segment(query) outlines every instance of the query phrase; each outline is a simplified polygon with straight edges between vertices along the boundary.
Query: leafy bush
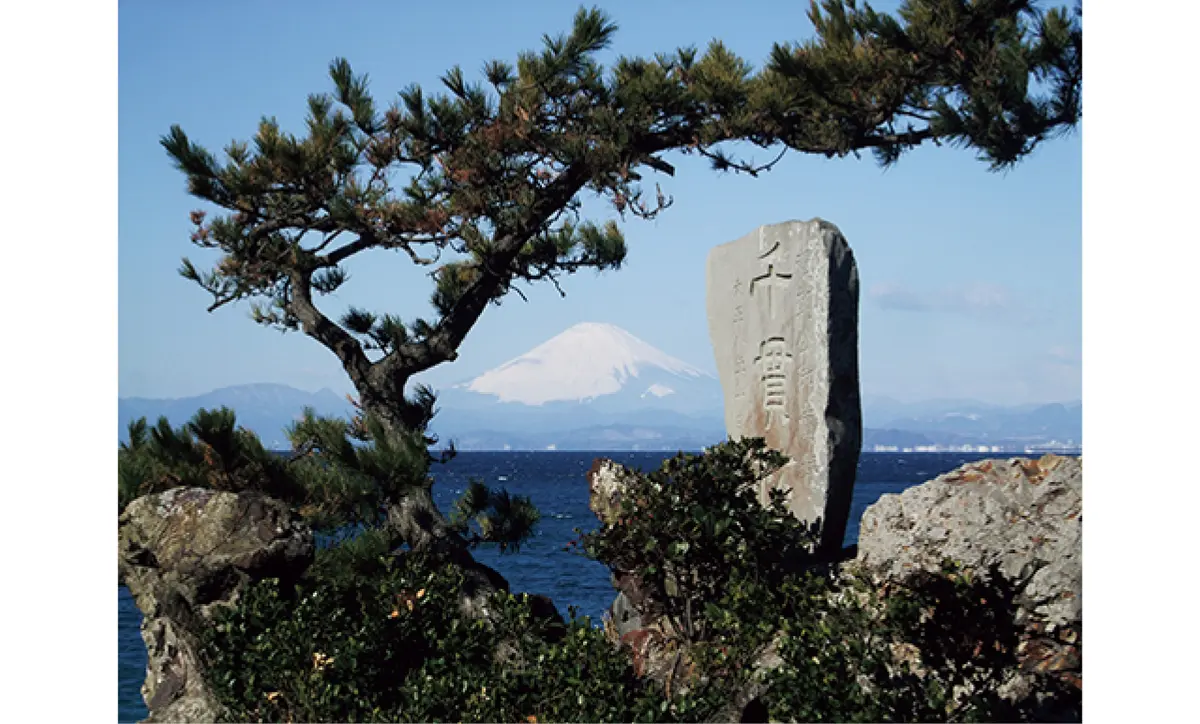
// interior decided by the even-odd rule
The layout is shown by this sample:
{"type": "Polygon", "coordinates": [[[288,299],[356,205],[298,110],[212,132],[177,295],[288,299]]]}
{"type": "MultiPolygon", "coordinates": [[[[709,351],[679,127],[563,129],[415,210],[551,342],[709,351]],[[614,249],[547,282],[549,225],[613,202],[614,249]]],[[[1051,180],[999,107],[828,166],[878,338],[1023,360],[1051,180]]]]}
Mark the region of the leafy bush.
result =
{"type": "MultiPolygon", "coordinates": [[[[371,527],[320,550],[312,566],[294,587],[270,580],[252,584],[199,635],[208,678],[229,719],[244,721],[709,721],[738,716],[788,721],[1026,720],[1051,716],[1078,718],[1080,692],[1045,676],[1035,681],[1035,696],[1013,703],[997,694],[1016,669],[1020,631],[1014,617],[1020,585],[991,572],[975,576],[949,565],[943,573],[879,587],[848,569],[838,573],[811,556],[816,531],[791,518],[777,493],[765,508],[757,500],[758,482],[784,462],[757,439],[721,444],[700,455],[678,455],[654,472],[634,474],[622,492],[616,523],[583,537],[586,550],[616,570],[635,576],[646,595],[647,625],[665,621],[666,646],[685,664],[679,680],[666,682],[640,675],[628,650],[615,645],[585,617],[562,620],[545,599],[498,591],[487,600],[487,616],[473,620],[460,614],[464,569],[414,552],[396,552],[387,531],[371,527]]],[[[450,519],[467,537],[482,540],[512,500],[473,484],[450,519]]]]}
{"type": "Polygon", "coordinates": [[[629,660],[583,617],[564,623],[538,609],[533,598],[496,593],[489,620],[464,620],[456,610],[462,574],[454,568],[435,566],[421,556],[382,554],[377,540],[368,535],[321,552],[306,578],[292,590],[283,590],[274,579],[250,586],[236,606],[220,613],[202,639],[211,682],[230,719],[238,721],[547,721],[643,721],[658,701],[634,675],[629,660]]]}
{"type": "Polygon", "coordinates": [[[942,576],[927,576],[901,587],[895,586],[885,594],[854,574],[841,577],[834,586],[810,588],[810,595],[790,597],[793,606],[781,620],[779,654],[783,664],[770,673],[762,704],[772,719],[808,721],[1020,721],[1019,710],[1001,699],[996,689],[1016,668],[1015,650],[1019,631],[1013,620],[1015,608],[1010,588],[1000,579],[969,579],[948,566],[942,576]]]}
{"type": "Polygon", "coordinates": [[[810,551],[816,540],[816,528],[806,526],[786,512],[784,491],[772,490],[768,506],[761,505],[758,498],[759,482],[782,466],[787,459],[766,447],[762,439],[748,439],[714,446],[701,455],[681,454],[668,460],[656,471],[635,475],[621,491],[616,522],[582,538],[585,552],[617,571],[633,574],[651,602],[650,607],[668,618],[674,630],[688,643],[706,640],[713,634],[708,624],[724,616],[720,602],[730,603],[739,590],[754,582],[756,591],[769,596],[790,576],[815,563],[810,551]]]}
{"type": "Polygon", "coordinates": [[[681,720],[711,720],[732,714],[730,707],[751,692],[752,715],[785,721],[913,721],[1026,720],[1052,710],[1069,717],[1079,710],[1079,693],[1049,677],[1036,678],[1035,696],[1013,704],[999,697],[998,690],[1018,668],[1017,650],[1021,631],[1015,620],[1020,582],[1007,581],[994,570],[975,577],[948,562],[940,575],[926,575],[881,588],[850,569],[840,573],[811,555],[819,530],[799,523],[786,511],[781,493],[773,492],[767,507],[757,503],[758,484],[787,461],[757,439],[718,444],[701,455],[679,455],[651,473],[635,473],[621,490],[615,523],[583,538],[585,551],[617,572],[633,576],[647,599],[643,612],[663,615],[670,624],[660,629],[682,645],[694,667],[690,683],[672,696],[668,715],[681,720]],[[771,648],[777,664],[756,687],[755,667],[768,659],[771,648]]]}

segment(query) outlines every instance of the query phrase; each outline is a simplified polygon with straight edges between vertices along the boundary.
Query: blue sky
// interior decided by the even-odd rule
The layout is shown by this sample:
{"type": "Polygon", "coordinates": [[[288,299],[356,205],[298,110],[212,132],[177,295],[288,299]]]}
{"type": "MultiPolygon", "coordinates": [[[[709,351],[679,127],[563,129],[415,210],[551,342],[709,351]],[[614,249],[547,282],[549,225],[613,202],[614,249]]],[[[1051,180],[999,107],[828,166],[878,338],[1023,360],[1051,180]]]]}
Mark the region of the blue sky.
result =
{"type": "MultiPolygon", "coordinates": [[[[698,158],[675,158],[677,175],[659,180],[676,203],[653,222],[632,219],[623,225],[630,251],[625,269],[600,275],[588,271],[565,280],[565,300],[550,285],[527,289],[528,303],[515,296],[487,310],[460,350],[460,360],[423,376],[434,387],[463,380],[512,358],[579,321],[609,322],[690,363],[713,370],[704,303],[705,258],[711,247],[739,237],[761,224],[820,216],[840,226],[855,252],[861,277],[861,372],[863,393],[912,400],[953,397],[1013,404],[1078,399],[1081,395],[1081,141],[1079,132],[1046,144],[1017,168],[997,175],[963,149],[924,147],[884,171],[870,157],[828,160],[789,153],[775,170],[757,179],[714,173],[698,158]]],[[[244,304],[206,313],[207,294],[175,273],[182,255],[207,263],[213,259],[189,244],[188,211],[197,207],[157,140],[174,122],[215,152],[233,138],[249,138],[262,115],[275,115],[287,130],[301,131],[307,93],[329,91],[328,62],[339,55],[370,76],[373,93],[384,105],[412,81],[434,90],[439,76],[456,63],[470,75],[491,58],[514,60],[518,51],[538,46],[542,34],[566,31],[577,4],[547,1],[512,3],[121,3],[119,22],[119,386],[121,396],[187,396],[230,384],[270,381],[308,389],[350,390],[333,354],[301,334],[282,335],[253,323],[244,304]]],[[[749,61],[761,64],[774,41],[803,40],[812,34],[803,3],[744,2],[733,15],[725,3],[644,2],[603,2],[621,28],[610,54],[644,55],[720,38],[749,61]]],[[[401,257],[380,253],[349,265],[351,280],[332,301],[332,312],[351,304],[409,317],[427,311],[428,281],[401,257]]],[[[591,219],[614,215],[604,204],[588,203],[591,219]]]]}

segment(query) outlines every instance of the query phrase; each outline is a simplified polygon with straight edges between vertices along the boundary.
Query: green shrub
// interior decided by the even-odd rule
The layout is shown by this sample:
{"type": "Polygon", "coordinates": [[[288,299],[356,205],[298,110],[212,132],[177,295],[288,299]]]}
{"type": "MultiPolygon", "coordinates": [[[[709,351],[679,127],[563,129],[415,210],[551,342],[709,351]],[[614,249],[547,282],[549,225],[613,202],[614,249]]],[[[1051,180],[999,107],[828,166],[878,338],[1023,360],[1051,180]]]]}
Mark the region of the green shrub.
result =
{"type": "Polygon", "coordinates": [[[710,720],[729,711],[730,703],[750,686],[755,666],[774,643],[781,663],[766,677],[756,715],[783,721],[932,721],[1026,720],[1050,709],[1070,715],[1079,710],[1079,692],[1042,676],[1035,687],[1044,700],[1009,703],[996,694],[1001,682],[1018,668],[1017,647],[1021,630],[1015,622],[1019,585],[994,572],[970,577],[948,561],[944,571],[880,588],[849,571],[838,575],[811,554],[819,529],[802,525],[788,513],[777,491],[766,507],[757,503],[758,482],[787,462],[784,457],[767,449],[761,439],[718,444],[701,455],[679,455],[651,473],[635,473],[622,489],[615,523],[583,537],[585,551],[617,572],[633,575],[648,599],[642,609],[665,616],[697,668],[690,687],[670,702],[670,716],[685,720],[710,720]],[[920,666],[905,665],[903,653],[920,666]]]}
{"type": "Polygon", "coordinates": [[[759,504],[758,482],[787,462],[781,454],[767,449],[762,439],[748,439],[714,446],[701,455],[681,454],[664,462],[657,471],[633,476],[622,490],[614,524],[582,537],[584,551],[614,570],[635,575],[655,611],[662,613],[688,644],[710,639],[711,625],[739,595],[738,591],[753,582],[758,593],[772,596],[784,580],[814,563],[811,551],[817,533],[787,513],[783,491],[772,491],[768,507],[759,504]]]}
{"type": "Polygon", "coordinates": [[[420,556],[381,553],[378,539],[369,533],[321,552],[307,576],[292,590],[283,590],[276,580],[262,581],[250,587],[235,606],[220,613],[202,638],[209,678],[230,719],[240,721],[516,721],[641,721],[658,701],[646,684],[635,677],[628,656],[610,645],[587,618],[557,621],[536,610],[532,598],[504,593],[494,595],[490,619],[473,621],[459,617],[457,603],[462,574],[450,567],[436,567],[420,556]]]}
{"type": "MultiPolygon", "coordinates": [[[[458,613],[462,571],[411,553],[392,554],[387,536],[372,528],[320,552],[301,582],[287,590],[274,580],[255,583],[202,634],[202,646],[214,691],[234,721],[708,721],[741,714],[784,721],[983,721],[1044,719],[1048,710],[1071,719],[1079,710],[1079,691],[1042,678],[1035,697],[1012,705],[996,695],[998,685],[1017,668],[1018,629],[1013,618],[1020,586],[993,573],[973,576],[955,568],[881,588],[848,571],[835,575],[810,556],[815,531],[794,521],[776,495],[768,508],[757,504],[755,483],[783,461],[756,440],[722,444],[698,456],[678,456],[650,474],[637,474],[624,492],[616,525],[584,536],[586,550],[614,568],[640,577],[651,607],[664,616],[691,668],[686,681],[667,686],[636,676],[629,650],[616,647],[585,617],[563,621],[534,598],[500,591],[491,597],[486,619],[469,620],[458,613]],[[778,664],[756,684],[756,666],[772,646],[778,664]]],[[[491,498],[480,493],[460,506],[462,514],[477,513],[491,498]]]]}

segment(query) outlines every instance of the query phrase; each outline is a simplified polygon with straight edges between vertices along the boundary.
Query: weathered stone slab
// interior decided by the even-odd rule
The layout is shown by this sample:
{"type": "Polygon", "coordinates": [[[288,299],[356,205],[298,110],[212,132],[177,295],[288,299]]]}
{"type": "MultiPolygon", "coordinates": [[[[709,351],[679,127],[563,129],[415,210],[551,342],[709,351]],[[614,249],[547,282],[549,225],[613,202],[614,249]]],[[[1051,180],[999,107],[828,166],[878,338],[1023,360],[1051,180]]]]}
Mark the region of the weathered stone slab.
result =
{"type": "Polygon", "coordinates": [[[761,437],[792,461],[763,485],[760,495],[764,502],[771,487],[790,489],[789,508],[798,519],[822,524],[821,549],[839,550],[846,527],[862,436],[858,368],[858,273],[849,245],[835,225],[816,219],[764,226],[735,241],[714,248],[709,254],[707,269],[707,312],[718,371],[725,397],[726,429],[731,438],[761,437]]]}

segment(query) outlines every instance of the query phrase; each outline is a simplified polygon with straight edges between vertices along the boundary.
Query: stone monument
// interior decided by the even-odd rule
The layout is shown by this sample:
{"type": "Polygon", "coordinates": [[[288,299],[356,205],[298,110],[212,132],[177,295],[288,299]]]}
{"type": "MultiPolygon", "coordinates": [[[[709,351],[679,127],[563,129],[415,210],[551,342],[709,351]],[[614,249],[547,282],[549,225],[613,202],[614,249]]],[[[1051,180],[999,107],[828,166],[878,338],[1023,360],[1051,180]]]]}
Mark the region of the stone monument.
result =
{"type": "Polygon", "coordinates": [[[848,518],[862,436],[858,368],[858,273],[852,253],[840,230],[826,221],[815,219],[807,222],[793,221],[760,227],[746,236],[711,250],[707,265],[707,313],[720,381],[724,391],[726,428],[730,438],[761,437],[791,462],[765,482],[759,496],[765,502],[771,487],[789,489],[788,507],[799,520],[821,523],[820,549],[829,554],[841,548],[848,518]]]}

